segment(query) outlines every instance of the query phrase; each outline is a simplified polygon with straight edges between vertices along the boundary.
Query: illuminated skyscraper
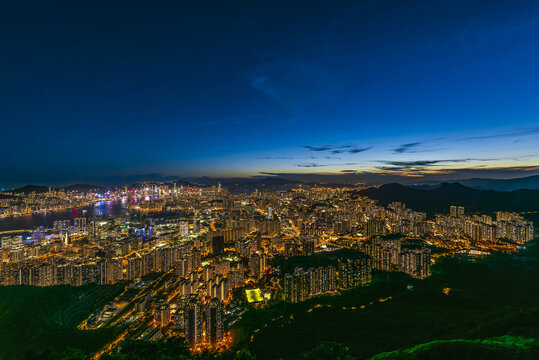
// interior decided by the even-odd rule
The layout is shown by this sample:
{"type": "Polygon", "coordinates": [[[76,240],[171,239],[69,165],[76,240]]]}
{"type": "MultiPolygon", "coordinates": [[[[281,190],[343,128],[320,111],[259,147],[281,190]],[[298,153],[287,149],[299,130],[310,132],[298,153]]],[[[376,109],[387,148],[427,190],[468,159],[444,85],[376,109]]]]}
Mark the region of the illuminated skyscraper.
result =
{"type": "Polygon", "coordinates": [[[284,296],[286,301],[294,302],[299,302],[307,300],[310,296],[310,275],[308,271],[305,271],[301,268],[295,268],[294,273],[292,274],[285,274],[283,281],[283,286],[284,296]]]}
{"type": "Polygon", "coordinates": [[[201,254],[200,250],[195,248],[196,249],[193,249],[191,257],[191,269],[195,270],[201,267],[201,254]]]}
{"type": "Polygon", "coordinates": [[[386,223],[382,220],[373,219],[368,221],[365,228],[365,232],[367,236],[380,235],[381,235],[385,234],[387,230],[385,224],[386,223]]]}
{"type": "Polygon", "coordinates": [[[208,303],[206,307],[205,318],[205,328],[206,344],[210,345],[214,347],[220,343],[223,339],[224,335],[223,309],[223,305],[221,301],[217,298],[212,298],[208,303]]]}
{"type": "Polygon", "coordinates": [[[214,254],[220,254],[224,253],[224,243],[225,241],[224,236],[214,236],[212,239],[212,249],[214,254]]]}
{"type": "Polygon", "coordinates": [[[189,346],[193,348],[202,344],[203,342],[203,305],[198,295],[193,294],[188,297],[185,308],[184,315],[185,336],[189,346]]]}
{"type": "Polygon", "coordinates": [[[431,250],[425,246],[421,248],[404,248],[400,256],[400,270],[413,276],[419,278],[424,278],[430,276],[431,250]]]}
{"type": "Polygon", "coordinates": [[[366,284],[371,281],[371,261],[370,257],[365,256],[358,259],[353,259],[339,260],[339,273],[340,287],[345,289],[366,284]]]}
{"type": "Polygon", "coordinates": [[[337,280],[336,271],[335,267],[331,266],[321,267],[313,268],[309,269],[310,283],[310,296],[323,295],[323,294],[332,293],[337,290],[337,280]]]}
{"type": "Polygon", "coordinates": [[[231,269],[228,274],[229,281],[229,285],[232,289],[232,287],[242,286],[244,282],[244,272],[243,268],[241,264],[235,264],[231,269]]]}
{"type": "Polygon", "coordinates": [[[154,310],[154,319],[156,323],[157,324],[162,327],[166,326],[170,321],[171,320],[170,311],[170,306],[167,304],[158,304],[154,310]]]}
{"type": "Polygon", "coordinates": [[[256,278],[262,276],[265,270],[266,264],[266,255],[263,253],[261,253],[256,252],[251,255],[249,262],[250,270],[252,276],[256,278]]]}

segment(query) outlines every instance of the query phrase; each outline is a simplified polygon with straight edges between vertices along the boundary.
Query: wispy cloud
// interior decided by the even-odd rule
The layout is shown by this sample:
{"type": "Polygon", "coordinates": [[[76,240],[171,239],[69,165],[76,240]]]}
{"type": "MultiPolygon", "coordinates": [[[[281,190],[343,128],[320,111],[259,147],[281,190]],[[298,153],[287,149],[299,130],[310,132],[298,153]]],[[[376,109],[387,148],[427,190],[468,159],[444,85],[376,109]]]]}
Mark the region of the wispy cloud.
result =
{"type": "Polygon", "coordinates": [[[361,148],[356,148],[348,150],[348,153],[353,154],[359,153],[370,150],[373,147],[371,146],[367,147],[361,148]]]}
{"type": "Polygon", "coordinates": [[[387,171],[421,171],[425,170],[430,167],[453,163],[478,162],[487,162],[494,161],[502,159],[486,158],[481,159],[471,158],[465,158],[463,159],[449,159],[427,160],[405,161],[399,161],[381,160],[377,162],[385,164],[384,165],[376,167],[377,169],[387,171]]]}
{"type": "Polygon", "coordinates": [[[392,149],[392,152],[397,154],[408,153],[424,153],[444,150],[446,149],[440,148],[434,148],[429,145],[434,144],[432,143],[436,144],[440,142],[440,141],[449,140],[445,137],[435,137],[437,138],[424,139],[417,141],[402,144],[392,149]]]}
{"type": "Polygon", "coordinates": [[[529,136],[535,135],[539,134],[539,128],[530,128],[516,131],[501,133],[486,135],[477,136],[460,138],[458,141],[482,140],[484,139],[507,138],[511,138],[529,136]]]}
{"type": "Polygon", "coordinates": [[[360,164],[355,162],[341,163],[331,163],[327,164],[317,163],[312,162],[314,163],[307,163],[297,164],[294,166],[299,167],[326,167],[330,166],[332,167],[349,166],[353,166],[358,165],[360,164]]]}
{"type": "Polygon", "coordinates": [[[324,167],[329,165],[324,164],[314,163],[304,163],[302,164],[298,164],[294,165],[297,167],[310,168],[324,167]]]}
{"type": "Polygon", "coordinates": [[[263,160],[316,160],[322,159],[331,160],[341,160],[341,158],[340,157],[330,156],[302,156],[298,157],[294,156],[257,156],[256,159],[263,160]]]}
{"type": "Polygon", "coordinates": [[[370,184],[380,184],[392,182],[398,182],[406,184],[413,184],[434,182],[451,181],[474,178],[512,178],[523,177],[533,175],[539,175],[539,166],[521,166],[489,167],[487,168],[478,166],[471,168],[433,169],[426,172],[420,172],[414,173],[414,177],[411,177],[406,173],[382,171],[358,171],[347,169],[334,174],[328,173],[311,173],[261,172],[260,175],[273,176],[284,179],[289,179],[303,181],[313,181],[343,183],[353,184],[359,182],[370,184]]]}
{"type": "Polygon", "coordinates": [[[415,142],[411,143],[403,144],[393,150],[394,153],[406,153],[411,152],[411,150],[415,148],[421,144],[421,142],[415,142]]]}
{"type": "Polygon", "coordinates": [[[355,154],[363,152],[370,150],[373,146],[365,147],[358,147],[351,145],[324,145],[320,146],[304,145],[303,148],[308,149],[306,150],[320,152],[329,151],[333,154],[342,154],[346,153],[351,154],[355,154]]]}
{"type": "Polygon", "coordinates": [[[324,151],[328,151],[333,149],[332,147],[325,145],[327,146],[316,146],[304,145],[306,146],[302,146],[310,151],[315,151],[319,152],[324,151]]]}
{"type": "Polygon", "coordinates": [[[291,160],[295,159],[295,157],[279,156],[260,156],[255,158],[263,160],[277,159],[286,160],[291,160]]]}
{"type": "Polygon", "coordinates": [[[443,150],[447,150],[444,148],[424,148],[427,144],[440,141],[451,142],[474,141],[483,140],[517,138],[512,142],[519,142],[521,137],[539,135],[539,128],[533,127],[529,128],[484,135],[472,136],[456,138],[440,138],[430,139],[402,144],[392,149],[392,152],[396,154],[403,154],[424,153],[443,150]]]}

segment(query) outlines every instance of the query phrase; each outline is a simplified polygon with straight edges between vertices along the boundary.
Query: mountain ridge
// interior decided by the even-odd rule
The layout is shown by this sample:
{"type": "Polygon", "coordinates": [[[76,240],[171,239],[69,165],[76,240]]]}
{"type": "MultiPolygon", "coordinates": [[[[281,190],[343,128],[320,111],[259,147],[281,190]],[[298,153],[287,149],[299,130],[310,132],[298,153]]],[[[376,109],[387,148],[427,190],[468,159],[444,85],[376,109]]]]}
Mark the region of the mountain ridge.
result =
{"type": "Polygon", "coordinates": [[[477,190],[458,183],[442,183],[439,187],[429,190],[419,189],[397,183],[392,183],[365,189],[356,192],[360,195],[366,196],[374,200],[378,200],[384,206],[395,201],[401,202],[413,210],[426,212],[430,215],[437,213],[448,213],[451,205],[464,206],[467,212],[475,212],[492,213],[498,211],[507,211],[518,212],[539,210],[539,190],[529,190],[525,189],[506,192],[487,190],[477,190]]]}
{"type": "Polygon", "coordinates": [[[459,183],[468,187],[480,190],[507,191],[521,190],[525,189],[530,190],[535,190],[539,189],[539,175],[533,175],[524,177],[505,179],[483,178],[473,178],[456,180],[432,181],[418,184],[413,186],[420,189],[432,189],[440,186],[441,183],[459,183]]]}

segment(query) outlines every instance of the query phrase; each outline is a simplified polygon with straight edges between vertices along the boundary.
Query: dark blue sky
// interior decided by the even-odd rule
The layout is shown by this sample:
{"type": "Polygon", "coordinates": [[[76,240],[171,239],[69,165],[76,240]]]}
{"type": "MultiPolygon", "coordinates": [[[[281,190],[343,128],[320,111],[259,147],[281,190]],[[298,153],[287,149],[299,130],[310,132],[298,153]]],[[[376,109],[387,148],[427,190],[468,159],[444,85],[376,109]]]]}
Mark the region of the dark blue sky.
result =
{"type": "Polygon", "coordinates": [[[183,176],[249,176],[263,173],[392,175],[421,177],[522,176],[538,172],[539,156],[539,2],[535,1],[233,1],[152,1],[71,1],[33,2],[21,0],[0,5],[0,95],[1,143],[0,185],[97,181],[110,177],[154,173],[183,176]]]}

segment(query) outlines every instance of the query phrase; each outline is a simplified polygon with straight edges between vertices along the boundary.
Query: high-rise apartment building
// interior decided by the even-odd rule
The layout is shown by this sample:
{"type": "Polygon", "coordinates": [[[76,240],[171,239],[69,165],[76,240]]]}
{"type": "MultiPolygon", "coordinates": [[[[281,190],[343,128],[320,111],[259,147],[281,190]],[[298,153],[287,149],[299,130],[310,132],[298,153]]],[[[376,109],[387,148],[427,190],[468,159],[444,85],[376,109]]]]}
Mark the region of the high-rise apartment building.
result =
{"type": "Polygon", "coordinates": [[[184,314],[184,318],[185,334],[186,340],[191,348],[199,346],[203,344],[203,312],[204,314],[203,304],[198,295],[193,294],[188,296],[185,307],[184,314]]]}
{"type": "Polygon", "coordinates": [[[214,347],[221,343],[223,339],[224,335],[224,320],[223,305],[221,301],[217,298],[213,298],[206,304],[205,317],[205,336],[206,344],[214,347]]]}

